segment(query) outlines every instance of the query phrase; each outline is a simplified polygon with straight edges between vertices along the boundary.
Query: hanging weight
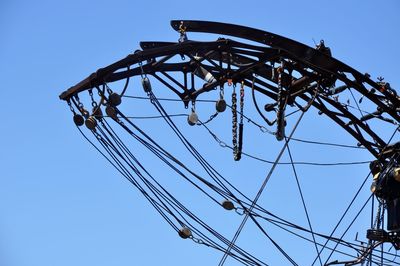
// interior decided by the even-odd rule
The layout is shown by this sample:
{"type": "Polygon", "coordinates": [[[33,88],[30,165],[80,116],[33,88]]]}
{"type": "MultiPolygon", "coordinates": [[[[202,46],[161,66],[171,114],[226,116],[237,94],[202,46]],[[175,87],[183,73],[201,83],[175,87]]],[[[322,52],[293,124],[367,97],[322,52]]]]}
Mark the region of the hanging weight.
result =
{"type": "MultiPolygon", "coordinates": [[[[282,82],[282,74],[284,70],[282,66],[278,68],[278,74],[279,72],[278,79],[278,92],[276,104],[277,104],[277,110],[276,114],[277,118],[276,117],[277,127],[275,136],[278,141],[282,141],[284,139],[285,135],[285,128],[286,124],[285,117],[285,110],[287,101],[285,93],[283,89],[282,82]]],[[[283,61],[282,64],[283,66],[283,61]]]]}
{"type": "Polygon", "coordinates": [[[179,43],[182,43],[187,41],[188,39],[186,33],[182,32],[180,35],[180,36],[178,40],[179,43]]]}

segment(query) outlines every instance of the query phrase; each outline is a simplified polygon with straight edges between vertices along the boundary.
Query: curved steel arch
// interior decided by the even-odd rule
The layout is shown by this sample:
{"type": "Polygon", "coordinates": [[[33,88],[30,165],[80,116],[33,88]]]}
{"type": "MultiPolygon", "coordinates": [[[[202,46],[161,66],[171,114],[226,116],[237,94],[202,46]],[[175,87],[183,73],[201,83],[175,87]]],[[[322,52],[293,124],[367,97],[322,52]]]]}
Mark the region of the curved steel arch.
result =
{"type": "MultiPolygon", "coordinates": [[[[151,75],[179,97],[186,106],[191,102],[196,101],[197,97],[227,83],[241,83],[272,100],[272,104],[277,111],[277,121],[280,112],[284,111],[286,104],[302,110],[304,104],[313,106],[340,126],[353,137],[377,159],[384,164],[394,154],[398,155],[400,151],[399,144],[392,145],[380,137],[376,125],[368,125],[368,121],[381,121],[397,130],[400,124],[400,99],[388,83],[372,81],[368,74],[363,74],[334,58],[330,54],[278,35],[264,31],[242,26],[215,22],[174,20],[170,23],[174,29],[180,32],[182,38],[179,43],[169,42],[140,42],[141,49],[108,66],[99,69],[77,84],[62,93],[59,98],[70,103],[82,92],[91,90],[102,85],[136,76],[151,75]],[[369,100],[374,110],[365,112],[360,109],[353,111],[337,99],[345,91],[355,92],[369,100]],[[240,41],[223,38],[210,42],[195,41],[186,39],[187,32],[204,32],[236,37],[250,41],[261,42],[260,46],[240,41]],[[205,74],[212,76],[212,81],[203,79],[205,74]],[[176,56],[188,58],[177,63],[176,56]],[[279,105],[282,97],[286,100],[285,105],[279,105]],[[340,82],[345,85],[335,87],[335,82],[340,82]],[[177,78],[175,73],[181,74],[181,79],[177,78]],[[202,84],[197,83],[202,78],[202,84]]],[[[103,90],[102,98],[109,104],[111,93],[107,96],[103,90]]],[[[77,105],[78,111],[83,112],[77,105]]],[[[96,116],[95,111],[91,115],[96,116]]],[[[265,120],[264,114],[260,112],[265,120]]]]}
{"type": "MultiPolygon", "coordinates": [[[[59,98],[66,100],[81,92],[95,87],[107,82],[111,82],[138,75],[143,72],[154,75],[158,72],[172,72],[193,73],[196,67],[200,66],[213,73],[217,80],[212,84],[206,84],[198,89],[187,89],[187,84],[180,85],[184,92],[180,92],[172,85],[155,76],[187,103],[191,100],[195,100],[199,94],[209,91],[231,79],[235,82],[246,79],[248,85],[253,74],[257,74],[273,84],[277,84],[276,69],[270,65],[284,58],[289,59],[292,63],[290,68],[301,73],[303,77],[295,79],[286,73],[282,73],[282,83],[290,97],[297,97],[307,100],[311,99],[305,95],[312,83],[324,80],[339,80],[346,84],[346,89],[353,88],[376,105],[378,111],[359,117],[351,113],[338,102],[333,101],[328,93],[318,93],[318,101],[312,102],[314,106],[333,120],[342,127],[377,158],[384,160],[392,154],[392,152],[381,153],[389,144],[384,142],[364,121],[387,114],[396,122],[400,124],[400,98],[389,89],[334,58],[318,50],[281,36],[264,31],[247,27],[223,23],[196,21],[185,21],[175,20],[170,22],[174,29],[179,31],[183,28],[187,32],[202,32],[228,35],[265,44],[266,48],[227,39],[220,39],[214,42],[208,42],[186,41],[181,43],[161,42],[142,42],[140,50],[104,68],[98,70],[82,81],[61,94],[59,98]],[[194,58],[195,54],[201,53],[209,62],[218,61],[235,65],[239,69],[233,70],[202,63],[194,58]],[[171,57],[178,54],[192,56],[190,63],[167,63],[171,57]],[[148,61],[143,66],[124,71],[123,69],[144,61],[148,61]],[[230,54],[230,60],[220,54],[230,54]],[[371,88],[367,89],[364,84],[368,84],[371,88]],[[335,110],[330,110],[327,105],[331,106],[335,110]],[[353,80],[346,76],[350,74],[353,80]]],[[[265,82],[254,88],[276,101],[278,93],[277,87],[265,82]]]]}
{"type": "Polygon", "coordinates": [[[362,74],[356,70],[334,58],[306,45],[282,36],[261,30],[243,26],[225,23],[201,21],[187,20],[173,20],[170,25],[178,32],[180,27],[184,27],[186,32],[201,32],[228,35],[258,42],[274,48],[285,50],[299,60],[329,75],[333,75],[338,78],[343,78],[346,82],[379,106],[386,112],[398,121],[400,117],[398,113],[392,107],[400,108],[400,98],[391,91],[371,80],[368,74],[362,74]],[[378,91],[391,102],[392,106],[384,104],[366,89],[363,83],[367,84],[374,88],[378,91]],[[354,80],[347,79],[345,73],[351,74],[354,78],[354,80]]]}

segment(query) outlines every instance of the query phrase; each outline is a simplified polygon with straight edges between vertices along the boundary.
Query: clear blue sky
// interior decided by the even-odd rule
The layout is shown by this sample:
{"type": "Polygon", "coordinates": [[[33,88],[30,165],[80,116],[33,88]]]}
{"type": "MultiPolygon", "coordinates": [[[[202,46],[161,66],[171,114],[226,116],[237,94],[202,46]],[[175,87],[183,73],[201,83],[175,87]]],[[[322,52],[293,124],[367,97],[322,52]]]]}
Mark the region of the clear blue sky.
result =
{"type": "MultiPolygon", "coordinates": [[[[400,2],[395,0],[381,1],[225,1],[76,1],[21,1],[1,0],[0,5],[0,81],[2,109],[0,148],[0,266],[173,265],[217,265],[222,255],[190,241],[183,241],[164,222],[135,189],[121,177],[81,137],[72,122],[71,114],[65,103],[58,99],[59,94],[94,71],[124,57],[139,48],[139,42],[145,40],[177,41],[178,36],[169,26],[170,19],[191,19],[217,21],[244,25],[273,32],[313,46],[313,40],[324,39],[335,57],[364,73],[369,72],[373,78],[383,76],[395,88],[400,88],[400,78],[398,69],[400,40],[399,34],[400,18],[400,2]]],[[[307,193],[311,205],[315,205],[314,220],[323,228],[332,228],[329,216],[330,210],[341,212],[350,197],[345,190],[352,194],[368,172],[365,164],[361,167],[333,169],[298,169],[303,175],[304,183],[310,183],[307,193]],[[319,201],[327,196],[332,200],[318,206],[319,201]],[[318,177],[327,179],[326,183],[320,181],[318,177]]],[[[255,235],[256,230],[249,228],[242,240],[243,246],[255,248],[255,252],[273,265],[285,265],[264,245],[266,241],[255,235]]],[[[236,182],[252,196],[269,169],[269,165],[248,163],[256,170],[241,170],[242,175],[251,175],[256,180],[236,182]]],[[[276,183],[275,190],[266,191],[266,205],[282,213],[287,208],[284,195],[291,192],[292,187],[276,183]]],[[[301,136],[352,143],[343,131],[334,136],[328,127],[315,132],[310,119],[309,126],[302,129],[301,136]]],[[[214,217],[228,238],[232,237],[241,220],[224,214],[220,218],[214,217]]],[[[230,152],[222,150],[209,138],[209,152],[218,151],[231,162],[230,152]]],[[[257,153],[272,160],[277,155],[277,149],[270,151],[267,144],[257,153]]],[[[197,199],[190,203],[195,209],[200,206],[207,217],[207,207],[203,201],[197,199]]],[[[305,158],[314,158],[324,150],[308,150],[304,147],[305,158]]],[[[345,153],[338,151],[334,160],[352,160],[345,153]]],[[[308,264],[299,251],[294,255],[302,266],[308,264]]],[[[274,176],[271,186],[285,175],[282,169],[282,176],[274,176]]],[[[176,113],[186,112],[181,105],[176,105],[176,113]]],[[[362,154],[357,160],[369,160],[368,154],[362,154]]],[[[226,172],[233,175],[235,168],[227,168],[226,172]]],[[[228,260],[226,265],[238,265],[234,261],[228,260]]],[[[364,235],[364,228],[359,228],[360,235],[364,235]]],[[[218,165],[224,167],[222,158],[218,165]]]]}

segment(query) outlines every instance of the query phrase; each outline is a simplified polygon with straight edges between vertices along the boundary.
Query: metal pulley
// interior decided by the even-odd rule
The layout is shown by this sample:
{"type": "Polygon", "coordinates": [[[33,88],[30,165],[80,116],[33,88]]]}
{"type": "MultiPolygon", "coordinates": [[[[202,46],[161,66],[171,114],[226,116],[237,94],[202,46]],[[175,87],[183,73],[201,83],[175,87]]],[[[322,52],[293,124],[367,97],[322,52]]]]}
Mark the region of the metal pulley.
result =
{"type": "Polygon", "coordinates": [[[188,119],[188,124],[192,126],[196,125],[198,121],[198,116],[194,110],[192,110],[191,114],[188,116],[187,121],[188,119]]]}
{"type": "Polygon", "coordinates": [[[142,85],[145,92],[148,93],[152,91],[152,89],[150,81],[147,76],[144,76],[142,79],[142,85]]]}
{"type": "Polygon", "coordinates": [[[121,103],[121,96],[118,94],[114,92],[112,93],[111,93],[109,97],[109,101],[110,105],[115,106],[113,107],[120,105],[121,103]]]}
{"type": "Polygon", "coordinates": [[[222,98],[216,101],[216,111],[219,112],[224,112],[226,110],[227,104],[226,106],[226,101],[222,98]]]}
{"type": "Polygon", "coordinates": [[[75,114],[73,117],[73,120],[76,126],[82,126],[84,123],[85,122],[83,116],[79,114],[75,114]]]}
{"type": "Polygon", "coordinates": [[[191,237],[192,235],[192,234],[191,230],[187,227],[182,227],[179,231],[178,233],[181,238],[186,239],[191,237]]]}
{"type": "Polygon", "coordinates": [[[235,208],[233,203],[229,200],[225,199],[221,204],[224,209],[229,210],[233,210],[235,208]]]}
{"type": "Polygon", "coordinates": [[[94,116],[90,116],[86,119],[85,123],[86,127],[90,130],[94,130],[96,128],[97,124],[97,122],[94,116]]]}
{"type": "Polygon", "coordinates": [[[244,114],[243,116],[244,106],[244,81],[241,82],[240,95],[240,102],[239,104],[240,108],[239,115],[240,113],[239,126],[238,128],[238,121],[237,116],[238,112],[237,107],[237,96],[235,90],[235,85],[232,95],[232,134],[233,152],[233,156],[235,161],[239,161],[241,159],[243,142],[243,122],[244,114]],[[238,131],[239,128],[239,133],[238,131]]]}
{"type": "Polygon", "coordinates": [[[284,91],[282,83],[282,74],[284,71],[282,66],[277,69],[278,75],[278,91],[277,100],[276,105],[277,103],[276,121],[277,127],[275,136],[278,141],[282,141],[285,137],[285,128],[286,124],[285,117],[285,112],[287,100],[287,98],[284,91]]]}
{"type": "Polygon", "coordinates": [[[117,120],[117,113],[116,109],[112,106],[111,105],[107,105],[105,109],[105,111],[107,115],[108,116],[115,120],[117,120]]]}

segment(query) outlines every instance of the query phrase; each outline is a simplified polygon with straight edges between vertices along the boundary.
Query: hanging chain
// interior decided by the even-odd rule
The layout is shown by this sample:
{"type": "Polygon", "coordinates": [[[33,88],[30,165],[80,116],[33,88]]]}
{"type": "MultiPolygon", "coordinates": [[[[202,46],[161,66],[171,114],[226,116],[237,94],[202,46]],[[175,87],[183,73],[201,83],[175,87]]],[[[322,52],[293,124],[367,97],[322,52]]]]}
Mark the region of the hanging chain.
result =
{"type": "Polygon", "coordinates": [[[242,149],[243,131],[243,122],[244,114],[243,116],[244,104],[244,81],[242,81],[240,91],[240,98],[239,106],[240,110],[239,111],[240,115],[239,126],[238,128],[238,126],[237,109],[237,97],[235,89],[235,85],[233,86],[232,101],[232,136],[233,150],[234,160],[238,162],[241,158],[242,149]],[[238,129],[239,128],[239,134],[238,133],[238,129]]]}
{"type": "Polygon", "coordinates": [[[233,87],[232,98],[232,134],[233,152],[234,158],[235,158],[238,151],[237,134],[237,95],[235,89],[236,85],[234,83],[233,87]]]}
{"type": "MultiPolygon", "coordinates": [[[[102,109],[101,111],[101,106],[103,99],[101,96],[98,103],[95,101],[92,89],[91,90],[90,88],[89,93],[92,103],[91,102],[92,108],[92,116],[98,120],[102,120],[103,116],[102,109]]],[[[99,95],[101,94],[100,91],[100,89],[96,86],[99,95]]]]}
{"type": "Polygon", "coordinates": [[[107,83],[104,83],[105,87],[107,88],[107,92],[111,95],[113,92],[111,88],[109,87],[107,83]]]}
{"type": "Polygon", "coordinates": [[[275,74],[275,62],[271,62],[271,71],[272,69],[271,74],[272,75],[271,78],[273,80],[275,80],[276,79],[275,74]]]}
{"type": "Polygon", "coordinates": [[[96,108],[97,107],[97,103],[94,99],[93,92],[91,88],[89,91],[89,93],[92,103],[91,103],[93,108],[96,108]]]}
{"type": "Polygon", "coordinates": [[[374,228],[379,229],[381,225],[383,211],[382,213],[381,211],[383,207],[383,203],[379,200],[378,199],[379,204],[377,210],[376,216],[374,224],[374,228]]]}
{"type": "Polygon", "coordinates": [[[89,116],[89,112],[85,109],[83,104],[80,100],[80,99],[78,95],[75,95],[75,99],[77,103],[78,109],[85,118],[87,118],[89,116]]]}
{"type": "Polygon", "coordinates": [[[243,116],[244,104],[244,93],[245,95],[244,88],[244,81],[242,81],[240,91],[240,119],[239,124],[242,124],[243,126],[243,120],[244,114],[243,116]]]}
{"type": "Polygon", "coordinates": [[[277,116],[276,120],[277,124],[276,137],[278,141],[280,141],[284,139],[285,135],[285,113],[286,97],[284,96],[284,92],[282,82],[282,75],[284,70],[283,66],[284,62],[282,62],[280,68],[279,66],[277,70],[278,74],[278,85],[277,106],[277,116]]]}
{"type": "Polygon", "coordinates": [[[242,152],[243,134],[243,121],[244,113],[243,115],[244,107],[244,81],[242,81],[240,91],[240,104],[239,102],[240,110],[239,131],[237,149],[236,153],[234,155],[234,159],[235,161],[239,161],[241,158],[242,152]]]}
{"type": "Polygon", "coordinates": [[[195,112],[196,110],[196,101],[194,100],[192,100],[192,109],[191,107],[192,112],[195,112]]]}
{"type": "Polygon", "coordinates": [[[144,73],[142,61],[139,61],[138,64],[141,70],[141,74],[140,74],[142,78],[142,79],[148,76],[146,75],[145,71],[144,73]]]}
{"type": "Polygon", "coordinates": [[[180,43],[184,42],[188,40],[186,33],[186,28],[183,24],[183,21],[182,21],[179,26],[179,29],[180,37],[178,41],[180,43]]]}
{"type": "Polygon", "coordinates": [[[224,88],[222,84],[220,87],[220,92],[219,93],[220,99],[223,99],[224,97],[224,88]]]}
{"type": "Polygon", "coordinates": [[[96,86],[97,91],[97,95],[99,96],[101,100],[100,99],[100,104],[103,105],[105,104],[105,97],[104,93],[105,89],[105,85],[103,84],[102,86],[103,90],[101,90],[99,86],[96,86]]]}
{"type": "Polygon", "coordinates": [[[69,107],[71,112],[75,115],[76,115],[76,113],[73,107],[70,98],[69,100],[68,98],[67,103],[69,107]]]}
{"type": "Polygon", "coordinates": [[[83,108],[83,104],[80,100],[79,96],[77,95],[75,95],[75,99],[78,105],[79,110],[81,111],[83,108]]]}
{"type": "Polygon", "coordinates": [[[212,121],[218,114],[218,112],[213,113],[215,114],[210,115],[209,119],[204,122],[199,121],[198,125],[205,125],[212,121]]]}
{"type": "Polygon", "coordinates": [[[386,205],[387,204],[383,201],[379,201],[378,211],[377,212],[375,222],[375,228],[378,229],[382,226],[382,224],[384,217],[386,205]]]}

